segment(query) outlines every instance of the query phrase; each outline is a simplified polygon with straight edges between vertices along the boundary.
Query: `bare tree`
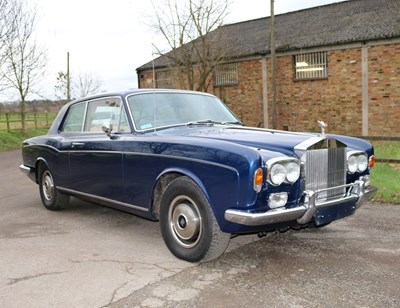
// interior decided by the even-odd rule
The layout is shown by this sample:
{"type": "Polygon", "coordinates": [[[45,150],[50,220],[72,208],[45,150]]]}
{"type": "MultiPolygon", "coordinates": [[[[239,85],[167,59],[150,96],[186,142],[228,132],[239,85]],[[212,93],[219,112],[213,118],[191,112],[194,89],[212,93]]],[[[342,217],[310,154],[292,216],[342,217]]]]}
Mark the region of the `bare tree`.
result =
{"type": "Polygon", "coordinates": [[[67,94],[67,74],[62,71],[59,71],[57,75],[56,82],[54,89],[56,98],[60,100],[64,100],[67,99],[68,101],[67,94]]]}
{"type": "Polygon", "coordinates": [[[25,131],[25,120],[26,98],[28,94],[35,93],[34,88],[41,80],[44,73],[44,69],[46,62],[45,52],[37,43],[34,36],[34,32],[36,20],[36,13],[34,8],[28,6],[27,2],[19,0],[8,0],[13,1],[12,10],[8,16],[12,18],[13,30],[9,35],[5,35],[0,41],[4,49],[4,63],[2,64],[0,73],[8,88],[16,90],[20,99],[20,109],[22,124],[22,130],[25,131]]]}
{"type": "MultiPolygon", "coordinates": [[[[86,72],[84,73],[80,73],[75,79],[72,75],[71,89],[72,97],[77,98],[83,97],[94,94],[100,92],[102,85],[102,81],[97,75],[93,73],[86,72]]],[[[67,74],[62,71],[58,72],[57,80],[56,84],[54,88],[55,90],[55,94],[58,99],[65,99],[67,96],[67,74]]]]}
{"type": "MultiPolygon", "coordinates": [[[[2,42],[13,33],[15,28],[15,17],[12,16],[12,12],[14,11],[13,6],[17,5],[15,1],[7,0],[0,0],[0,42],[2,42]]],[[[3,43],[0,43],[0,67],[2,67],[5,61],[6,55],[6,49],[3,43]]],[[[3,82],[4,76],[0,75],[0,91],[5,89],[5,85],[3,82]]]]}
{"type": "Polygon", "coordinates": [[[168,65],[178,80],[181,88],[186,88],[194,90],[207,91],[214,68],[223,61],[225,50],[222,43],[223,38],[217,34],[214,30],[221,26],[228,13],[228,8],[231,0],[190,0],[186,1],[168,0],[162,1],[152,1],[155,13],[155,20],[152,25],[162,36],[165,40],[170,50],[167,54],[161,51],[161,47],[155,46],[158,54],[168,58],[168,65]]]}
{"type": "Polygon", "coordinates": [[[101,89],[102,83],[101,79],[93,73],[87,73],[82,73],[78,75],[76,80],[73,80],[73,86],[75,90],[75,94],[76,94],[78,98],[98,93],[101,89]]]}

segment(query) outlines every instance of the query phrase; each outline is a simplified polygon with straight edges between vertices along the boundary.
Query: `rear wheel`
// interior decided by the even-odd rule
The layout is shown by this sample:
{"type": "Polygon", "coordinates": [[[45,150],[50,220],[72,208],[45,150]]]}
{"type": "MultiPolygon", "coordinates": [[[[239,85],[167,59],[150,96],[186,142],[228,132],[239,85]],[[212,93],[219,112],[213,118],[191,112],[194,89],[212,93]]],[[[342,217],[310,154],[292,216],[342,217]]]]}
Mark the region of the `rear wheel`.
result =
{"type": "Polygon", "coordinates": [[[68,205],[70,196],[59,192],[56,187],[54,181],[52,174],[46,165],[40,163],[39,170],[39,189],[42,202],[45,207],[49,210],[53,211],[60,210],[64,208],[68,205]]]}
{"type": "Polygon", "coordinates": [[[179,258],[190,262],[207,261],[217,258],[225,251],[229,243],[230,238],[230,234],[222,232],[217,222],[207,199],[201,189],[188,177],[179,177],[172,181],[167,187],[162,197],[160,212],[160,223],[162,235],[167,246],[174,255],[179,258]]]}

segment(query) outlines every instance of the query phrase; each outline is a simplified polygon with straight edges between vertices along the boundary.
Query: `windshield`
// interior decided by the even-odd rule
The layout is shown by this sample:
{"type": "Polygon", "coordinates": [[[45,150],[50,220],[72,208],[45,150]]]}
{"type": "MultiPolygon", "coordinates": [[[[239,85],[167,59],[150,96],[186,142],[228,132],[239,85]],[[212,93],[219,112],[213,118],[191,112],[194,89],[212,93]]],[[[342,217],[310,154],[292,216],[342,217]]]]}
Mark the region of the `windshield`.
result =
{"type": "Polygon", "coordinates": [[[180,125],[208,123],[217,124],[241,124],[238,120],[222,102],[217,98],[213,96],[203,95],[199,93],[147,93],[129,96],[127,99],[133,118],[134,123],[137,130],[146,130],[164,127],[180,125]]]}

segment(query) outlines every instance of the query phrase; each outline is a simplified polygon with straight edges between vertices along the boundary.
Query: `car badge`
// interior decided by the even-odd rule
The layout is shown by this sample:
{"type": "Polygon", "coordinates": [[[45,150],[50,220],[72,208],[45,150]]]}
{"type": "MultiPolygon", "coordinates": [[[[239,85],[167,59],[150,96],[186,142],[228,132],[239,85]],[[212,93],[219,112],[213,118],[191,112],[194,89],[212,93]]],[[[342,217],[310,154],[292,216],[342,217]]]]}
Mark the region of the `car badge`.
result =
{"type": "Polygon", "coordinates": [[[325,129],[328,125],[323,121],[317,120],[319,121],[317,121],[320,127],[322,132],[322,136],[324,137],[326,136],[325,131],[325,129]]]}

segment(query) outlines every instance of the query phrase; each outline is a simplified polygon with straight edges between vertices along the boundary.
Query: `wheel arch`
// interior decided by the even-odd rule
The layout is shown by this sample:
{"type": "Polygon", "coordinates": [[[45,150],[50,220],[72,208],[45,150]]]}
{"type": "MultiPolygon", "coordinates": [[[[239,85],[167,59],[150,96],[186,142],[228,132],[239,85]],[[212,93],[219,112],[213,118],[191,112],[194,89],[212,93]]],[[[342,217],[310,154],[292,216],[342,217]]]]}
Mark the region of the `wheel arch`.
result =
{"type": "Polygon", "coordinates": [[[41,164],[45,165],[48,169],[49,167],[49,166],[47,162],[43,157],[40,157],[36,160],[35,165],[35,175],[37,185],[39,182],[39,168],[41,164]]]}
{"type": "Polygon", "coordinates": [[[185,176],[191,179],[202,191],[210,204],[211,204],[211,199],[210,201],[209,195],[205,186],[199,178],[194,173],[184,169],[167,169],[162,172],[157,178],[153,191],[151,209],[150,209],[154,217],[158,220],[159,218],[161,200],[164,192],[169,183],[175,179],[179,177],[185,176]]]}

